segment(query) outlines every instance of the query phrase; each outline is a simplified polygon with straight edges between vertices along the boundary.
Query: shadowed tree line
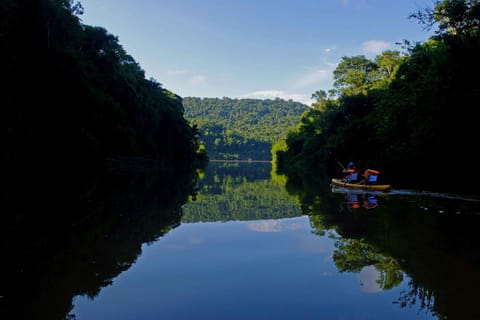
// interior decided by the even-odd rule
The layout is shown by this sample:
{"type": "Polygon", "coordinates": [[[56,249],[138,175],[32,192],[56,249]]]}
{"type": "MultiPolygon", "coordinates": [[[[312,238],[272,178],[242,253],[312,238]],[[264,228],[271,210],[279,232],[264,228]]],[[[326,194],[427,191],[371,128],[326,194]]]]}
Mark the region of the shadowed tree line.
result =
{"type": "Polygon", "coordinates": [[[86,169],[100,165],[105,158],[120,157],[139,157],[160,160],[165,167],[194,161],[198,147],[198,130],[190,125],[184,117],[184,111],[181,98],[163,87],[154,79],[146,79],[144,70],[123,48],[116,37],[102,27],[83,24],[80,17],[83,12],[82,4],[71,0],[3,0],[0,5],[0,43],[3,84],[1,98],[2,160],[9,165],[16,164],[54,168],[75,166],[75,170],[86,169]]]}
{"type": "Polygon", "coordinates": [[[67,0],[1,0],[0,5],[0,44],[2,77],[0,118],[2,175],[0,245],[3,255],[0,286],[0,317],[7,319],[64,319],[71,310],[73,297],[79,295],[96,296],[102,287],[109,285],[117,275],[131,266],[141,252],[141,244],[154,241],[180,223],[182,206],[194,189],[197,160],[206,160],[205,154],[199,154],[198,130],[185,119],[182,99],[153,79],[146,79],[143,69],[120,45],[117,38],[102,27],[84,25],[81,20],[82,6],[78,2],[67,0]],[[142,159],[142,170],[137,169],[138,159],[142,159]],[[113,166],[118,171],[114,174],[110,171],[113,166]]]}
{"type": "Polygon", "coordinates": [[[327,93],[321,89],[312,95],[317,99],[312,108],[302,115],[301,122],[295,130],[290,131],[286,139],[273,146],[272,152],[280,172],[301,174],[306,171],[325,166],[330,176],[339,173],[338,161],[344,164],[354,160],[361,169],[375,168],[381,171],[381,179],[398,187],[423,187],[440,190],[473,192],[468,186],[472,178],[466,167],[474,167],[480,160],[480,156],[472,142],[476,136],[477,119],[476,115],[480,92],[477,79],[480,71],[480,4],[476,1],[445,0],[435,2],[434,8],[428,8],[412,14],[410,18],[416,19],[427,28],[438,26],[434,36],[424,43],[403,42],[401,51],[387,50],[371,61],[364,56],[343,57],[334,72],[334,88],[327,93]]]}

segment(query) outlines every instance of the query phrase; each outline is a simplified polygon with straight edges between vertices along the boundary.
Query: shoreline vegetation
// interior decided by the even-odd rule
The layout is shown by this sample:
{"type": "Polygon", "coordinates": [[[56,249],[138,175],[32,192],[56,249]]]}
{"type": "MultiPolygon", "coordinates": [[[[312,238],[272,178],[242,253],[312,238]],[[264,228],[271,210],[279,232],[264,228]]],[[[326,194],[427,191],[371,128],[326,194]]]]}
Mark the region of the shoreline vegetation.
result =
{"type": "Polygon", "coordinates": [[[342,58],[333,73],[333,87],[330,91],[319,90],[312,95],[317,101],[302,116],[298,125],[272,147],[273,160],[278,171],[292,178],[303,176],[307,179],[324,169],[329,177],[339,176],[338,163],[355,162],[358,168],[372,168],[381,172],[379,183],[388,183],[400,188],[418,188],[439,191],[471,193],[471,174],[460,170],[467,165],[475,166],[480,160],[480,154],[467,141],[474,139],[477,122],[476,107],[480,98],[477,80],[480,68],[480,3],[476,1],[443,0],[434,2],[434,7],[412,13],[409,18],[415,20],[426,29],[437,28],[433,36],[423,43],[413,43],[404,39],[400,50],[386,50],[371,60],[362,55],[342,58]]]}
{"type": "Polygon", "coordinates": [[[353,161],[361,168],[375,168],[381,172],[380,181],[404,188],[415,187],[441,191],[471,191],[471,175],[455,172],[464,167],[467,160],[472,166],[480,162],[480,154],[465,141],[471,140],[477,125],[476,104],[480,96],[476,79],[480,71],[480,3],[476,1],[443,0],[434,2],[433,7],[415,12],[409,17],[427,29],[436,28],[435,35],[421,44],[405,40],[400,45],[401,50],[386,50],[371,60],[362,55],[342,58],[333,73],[333,87],[330,91],[318,90],[311,96],[317,100],[310,108],[300,103],[278,99],[271,100],[180,97],[153,78],[147,79],[141,66],[122,46],[117,37],[102,27],[83,24],[81,17],[84,12],[80,2],[71,0],[4,0],[0,8],[0,46],[5,54],[2,60],[5,82],[0,113],[0,125],[5,143],[0,157],[5,169],[19,168],[67,178],[66,172],[72,172],[72,163],[63,159],[75,159],[75,173],[84,173],[101,168],[107,159],[150,158],[158,160],[170,170],[181,170],[187,165],[203,165],[211,158],[238,161],[260,160],[273,163],[275,170],[293,178],[300,176],[319,177],[319,170],[325,170],[330,177],[338,174],[338,161],[345,163],[353,161]]]}
{"type": "Polygon", "coordinates": [[[63,171],[69,170],[71,163],[62,163],[62,159],[76,159],[75,171],[86,173],[103,169],[104,159],[113,158],[150,158],[162,161],[174,170],[187,165],[205,161],[207,156],[199,141],[198,129],[185,118],[182,98],[164,87],[156,79],[148,78],[138,62],[123,48],[117,37],[102,27],[83,24],[81,17],[83,9],[79,1],[65,0],[56,1],[44,0],[3,0],[0,9],[0,47],[4,53],[2,60],[2,74],[6,80],[3,90],[0,123],[5,144],[2,149],[1,158],[7,168],[17,167],[21,169],[33,166],[41,171],[47,167],[50,174],[63,175],[63,171]]]}

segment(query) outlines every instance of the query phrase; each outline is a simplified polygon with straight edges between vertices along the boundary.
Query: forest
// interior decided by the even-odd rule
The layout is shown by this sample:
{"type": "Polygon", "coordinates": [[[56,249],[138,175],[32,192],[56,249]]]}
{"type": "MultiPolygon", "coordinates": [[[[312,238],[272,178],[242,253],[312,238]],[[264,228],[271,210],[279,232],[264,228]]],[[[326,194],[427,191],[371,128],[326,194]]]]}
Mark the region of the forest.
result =
{"type": "Polygon", "coordinates": [[[154,78],[147,79],[139,63],[124,50],[117,37],[102,27],[82,24],[83,9],[80,2],[70,0],[2,0],[0,7],[0,48],[2,52],[2,107],[0,113],[2,144],[1,160],[8,172],[14,167],[35,172],[63,172],[75,167],[75,172],[90,172],[92,168],[101,167],[106,159],[115,160],[127,158],[155,159],[165,168],[175,170],[185,164],[212,159],[241,159],[268,160],[273,159],[278,171],[291,175],[307,175],[326,168],[330,175],[339,173],[339,164],[355,161],[360,169],[375,168],[381,172],[381,179],[397,186],[408,186],[412,180],[426,187],[468,188],[472,175],[460,168],[474,166],[480,159],[474,145],[469,144],[476,138],[476,114],[480,93],[477,79],[480,69],[480,4],[476,1],[435,1],[435,7],[412,13],[410,18],[429,29],[436,28],[434,36],[423,43],[413,43],[407,40],[400,44],[401,50],[388,50],[371,60],[363,56],[343,57],[334,72],[334,86],[330,91],[319,90],[312,95],[317,99],[312,108],[293,101],[217,98],[183,98],[165,88],[154,78]]]}
{"type": "Polygon", "coordinates": [[[88,172],[93,168],[101,167],[105,159],[138,158],[158,160],[165,167],[171,169],[206,157],[199,154],[198,130],[185,119],[181,97],[166,89],[155,79],[146,79],[144,71],[136,60],[124,50],[117,37],[110,33],[104,27],[85,25],[81,19],[83,8],[79,2],[70,0],[2,0],[0,7],[0,49],[2,53],[2,74],[5,81],[2,87],[2,105],[0,117],[3,142],[2,159],[8,167],[16,166],[35,170],[69,168],[74,164],[76,171],[88,172]]]}
{"type": "Polygon", "coordinates": [[[347,162],[354,161],[360,169],[374,168],[380,171],[382,181],[393,184],[397,187],[424,188],[475,193],[471,188],[472,174],[464,167],[473,167],[480,161],[480,156],[475,147],[477,116],[480,93],[477,79],[480,69],[480,4],[476,1],[436,1],[434,7],[411,13],[410,18],[429,30],[436,28],[433,36],[423,43],[413,43],[404,39],[400,50],[387,50],[371,60],[362,55],[342,58],[333,73],[334,79],[333,87],[330,91],[319,90],[312,95],[317,99],[312,108],[302,115],[299,125],[288,133],[286,139],[277,142],[272,149],[277,170],[290,176],[315,174],[318,170],[325,170],[330,176],[339,174],[347,162]]]}
{"type": "Polygon", "coordinates": [[[0,247],[5,257],[1,267],[0,289],[1,293],[0,319],[74,319],[69,315],[75,295],[86,295],[93,298],[119,274],[129,268],[140,254],[142,243],[153,241],[179,224],[182,213],[181,207],[194,191],[197,164],[204,164],[206,156],[200,149],[197,129],[186,120],[181,97],[166,89],[154,79],[146,79],[144,70],[123,48],[116,37],[102,27],[83,24],[81,18],[83,10],[80,3],[67,0],[1,0],[0,5],[0,42],[2,79],[0,113],[2,180],[1,204],[0,247]]]}
{"type": "Polygon", "coordinates": [[[300,116],[309,107],[301,103],[277,98],[273,100],[269,99],[262,100],[258,99],[206,98],[184,97],[183,102],[185,109],[185,116],[198,127],[202,143],[205,145],[206,151],[210,159],[247,160],[271,160],[271,148],[273,143],[283,138],[288,130],[298,124],[300,116]]]}

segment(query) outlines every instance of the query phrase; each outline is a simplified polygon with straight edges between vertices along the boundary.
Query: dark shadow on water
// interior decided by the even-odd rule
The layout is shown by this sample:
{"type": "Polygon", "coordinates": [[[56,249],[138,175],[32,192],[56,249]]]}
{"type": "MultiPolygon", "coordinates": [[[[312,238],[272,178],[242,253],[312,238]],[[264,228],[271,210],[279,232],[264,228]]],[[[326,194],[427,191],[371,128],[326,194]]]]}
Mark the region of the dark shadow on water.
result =
{"type": "Polygon", "coordinates": [[[154,163],[119,166],[100,175],[86,175],[82,178],[77,177],[24,173],[8,175],[8,190],[2,192],[2,222],[0,226],[0,244],[3,257],[0,269],[0,319],[45,319],[52,320],[69,318],[74,296],[85,295],[93,299],[105,286],[110,285],[115,277],[132,266],[140,255],[142,244],[152,242],[179,225],[182,215],[181,207],[193,192],[196,181],[196,169],[189,167],[178,168],[175,172],[163,170],[154,163]]]}
{"type": "Polygon", "coordinates": [[[480,223],[480,203],[477,197],[465,196],[446,193],[405,190],[393,190],[389,192],[369,192],[344,189],[331,189],[329,179],[311,179],[323,175],[320,173],[301,176],[288,177],[287,190],[300,201],[303,214],[309,215],[312,224],[319,235],[330,234],[335,240],[335,249],[333,259],[340,272],[358,272],[367,267],[374,267],[380,276],[377,282],[383,291],[396,286],[408,277],[408,288],[393,302],[404,308],[419,308],[418,312],[425,312],[441,319],[480,319],[480,311],[476,306],[480,281],[480,239],[477,234],[480,223]],[[364,201],[373,196],[376,207],[372,211],[365,208],[364,201]]]}

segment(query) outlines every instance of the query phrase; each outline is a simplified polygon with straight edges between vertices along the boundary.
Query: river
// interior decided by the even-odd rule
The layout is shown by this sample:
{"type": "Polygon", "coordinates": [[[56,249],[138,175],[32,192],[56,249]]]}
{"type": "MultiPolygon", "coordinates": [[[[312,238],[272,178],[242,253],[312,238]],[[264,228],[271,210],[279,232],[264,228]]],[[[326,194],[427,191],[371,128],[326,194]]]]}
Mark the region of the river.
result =
{"type": "Polygon", "coordinates": [[[90,209],[116,212],[106,225],[97,225],[85,235],[68,241],[81,243],[57,255],[56,265],[52,263],[48,267],[71,270],[65,276],[55,278],[55,272],[48,272],[50,282],[66,299],[55,314],[65,313],[65,318],[81,320],[110,319],[437,319],[480,319],[480,309],[476,306],[480,284],[480,243],[477,230],[480,225],[480,199],[473,196],[393,189],[389,192],[364,193],[332,188],[326,183],[319,191],[286,181],[284,177],[272,174],[270,163],[212,163],[195,185],[195,192],[185,200],[174,201],[174,192],[160,197],[151,174],[147,180],[135,177],[134,188],[118,188],[120,179],[110,177],[107,185],[116,191],[103,194],[90,209]],[[126,221],[119,218],[133,213],[126,221]]]}

